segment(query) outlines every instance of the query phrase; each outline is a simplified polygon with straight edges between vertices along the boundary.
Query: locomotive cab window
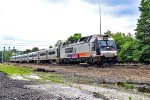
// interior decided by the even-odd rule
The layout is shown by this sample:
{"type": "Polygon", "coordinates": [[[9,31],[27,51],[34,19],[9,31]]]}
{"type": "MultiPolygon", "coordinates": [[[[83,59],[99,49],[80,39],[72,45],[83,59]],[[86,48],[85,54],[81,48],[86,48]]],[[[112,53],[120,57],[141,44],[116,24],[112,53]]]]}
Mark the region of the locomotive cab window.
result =
{"type": "Polygon", "coordinates": [[[107,49],[112,50],[116,50],[116,46],[114,41],[112,40],[99,40],[99,45],[101,50],[109,50],[107,49]]]}

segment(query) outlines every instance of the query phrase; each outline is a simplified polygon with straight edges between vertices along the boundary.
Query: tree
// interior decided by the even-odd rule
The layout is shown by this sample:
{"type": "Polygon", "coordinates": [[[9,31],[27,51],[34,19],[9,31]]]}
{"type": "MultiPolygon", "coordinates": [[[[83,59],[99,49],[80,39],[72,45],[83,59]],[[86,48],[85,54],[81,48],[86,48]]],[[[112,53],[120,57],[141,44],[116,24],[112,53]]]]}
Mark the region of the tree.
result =
{"type": "Polygon", "coordinates": [[[54,46],[57,47],[61,46],[63,44],[63,40],[58,40],[54,46]]]}
{"type": "Polygon", "coordinates": [[[75,33],[74,35],[69,37],[66,41],[65,44],[71,43],[81,38],[82,37],[81,33],[75,33]]]}
{"type": "Polygon", "coordinates": [[[14,47],[11,51],[11,52],[16,53],[17,51],[14,47]]]}
{"type": "Polygon", "coordinates": [[[117,47],[118,53],[118,60],[121,61],[132,62],[133,60],[133,53],[135,42],[135,40],[129,32],[126,36],[125,34],[120,32],[114,33],[112,33],[112,32],[108,30],[108,31],[103,34],[107,35],[112,36],[115,41],[117,47]]]}
{"type": "Polygon", "coordinates": [[[108,31],[103,34],[107,35],[112,36],[113,40],[114,39],[118,50],[120,51],[122,46],[125,41],[124,36],[125,38],[125,34],[120,32],[114,33],[112,33],[112,32],[108,30],[108,31]]]}
{"type": "Polygon", "coordinates": [[[3,51],[0,51],[0,62],[2,59],[2,52],[3,52],[3,61],[9,61],[9,60],[12,55],[10,54],[12,54],[11,51],[8,51],[7,50],[3,51]]]}
{"type": "Polygon", "coordinates": [[[49,45],[49,48],[53,48],[52,44],[50,47],[49,45]]]}
{"type": "Polygon", "coordinates": [[[140,56],[139,56],[139,60],[142,62],[150,62],[150,18],[149,20],[150,16],[150,9],[149,4],[150,6],[150,0],[142,0],[141,3],[140,8],[139,6],[140,13],[141,11],[140,19],[138,19],[138,21],[136,31],[136,35],[135,33],[137,41],[139,46],[137,46],[137,48],[135,49],[137,49],[140,56]]]}
{"type": "Polygon", "coordinates": [[[33,47],[31,51],[34,52],[38,51],[40,49],[37,47],[33,47]]]}
{"type": "Polygon", "coordinates": [[[31,52],[31,50],[29,49],[27,49],[22,53],[26,54],[31,52]]]}

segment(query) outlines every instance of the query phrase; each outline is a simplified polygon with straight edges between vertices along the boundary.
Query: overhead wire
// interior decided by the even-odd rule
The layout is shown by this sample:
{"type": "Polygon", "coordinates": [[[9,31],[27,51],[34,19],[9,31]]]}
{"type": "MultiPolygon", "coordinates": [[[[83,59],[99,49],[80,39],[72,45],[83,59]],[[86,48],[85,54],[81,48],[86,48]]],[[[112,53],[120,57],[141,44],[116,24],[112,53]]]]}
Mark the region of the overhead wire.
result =
{"type": "Polygon", "coordinates": [[[45,40],[44,42],[42,41],[36,42],[38,41],[34,42],[36,41],[25,41],[27,42],[23,41],[25,42],[19,41],[10,41],[12,42],[8,41],[10,42],[0,41],[0,45],[14,46],[48,46],[52,43],[47,43],[45,40]],[[46,42],[46,43],[45,44],[45,42],[46,42]]]}

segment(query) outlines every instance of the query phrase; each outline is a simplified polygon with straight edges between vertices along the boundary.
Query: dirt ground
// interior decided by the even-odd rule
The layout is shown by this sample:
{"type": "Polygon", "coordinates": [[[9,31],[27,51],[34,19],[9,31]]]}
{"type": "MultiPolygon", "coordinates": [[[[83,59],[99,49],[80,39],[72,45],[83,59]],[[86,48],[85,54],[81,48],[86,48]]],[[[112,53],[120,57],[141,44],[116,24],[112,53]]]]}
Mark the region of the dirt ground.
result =
{"type": "Polygon", "coordinates": [[[117,81],[130,81],[137,82],[150,83],[150,65],[146,65],[132,66],[113,66],[99,67],[87,66],[71,65],[59,65],[43,64],[19,64],[19,66],[29,67],[36,68],[43,68],[49,70],[53,70],[57,72],[58,73],[70,74],[80,76],[87,77],[91,77],[99,79],[102,79],[109,82],[109,81],[113,82],[117,81]]]}
{"type": "MultiPolygon", "coordinates": [[[[65,81],[62,85],[62,83],[44,83],[37,85],[24,85],[24,87],[34,90],[38,92],[42,92],[42,95],[49,95],[53,97],[57,100],[131,100],[150,100],[149,95],[150,97],[149,91],[145,93],[143,92],[138,91],[138,89],[126,89],[117,85],[120,82],[125,82],[142,83],[146,83],[150,84],[150,67],[149,65],[131,66],[112,66],[98,67],[90,66],[82,65],[84,66],[78,65],[62,65],[42,64],[21,64],[9,63],[10,65],[14,65],[19,66],[28,67],[36,69],[43,69],[49,71],[53,73],[57,73],[63,75],[63,79],[65,79],[65,81]]],[[[43,99],[46,100],[54,100],[49,98],[50,99],[43,99]]],[[[137,86],[139,85],[134,85],[137,86]]]]}

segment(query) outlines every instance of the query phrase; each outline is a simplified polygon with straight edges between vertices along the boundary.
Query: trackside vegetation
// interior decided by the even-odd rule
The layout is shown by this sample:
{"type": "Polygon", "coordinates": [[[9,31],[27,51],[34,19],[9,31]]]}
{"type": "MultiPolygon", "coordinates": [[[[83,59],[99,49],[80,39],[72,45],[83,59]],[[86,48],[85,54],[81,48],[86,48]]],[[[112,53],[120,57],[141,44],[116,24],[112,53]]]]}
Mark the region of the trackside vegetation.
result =
{"type": "Polygon", "coordinates": [[[33,69],[25,67],[15,66],[8,65],[0,64],[0,71],[5,73],[9,75],[15,74],[19,74],[23,75],[24,74],[30,74],[33,70],[33,69]]]}
{"type": "Polygon", "coordinates": [[[111,35],[114,39],[116,43],[118,51],[118,53],[119,61],[126,62],[137,62],[149,64],[150,62],[150,19],[149,21],[150,15],[150,9],[149,11],[150,0],[141,0],[141,4],[140,5],[139,10],[141,13],[139,20],[138,18],[137,28],[135,30],[135,36],[131,35],[130,33],[125,35],[125,34],[120,32],[114,33],[113,33],[110,31],[105,32],[105,34],[111,35]]]}
{"type": "Polygon", "coordinates": [[[60,74],[51,73],[39,72],[34,71],[34,69],[32,68],[18,66],[14,66],[5,64],[0,64],[0,72],[2,72],[6,74],[11,77],[12,76],[19,76],[23,78],[21,79],[32,80],[36,80],[44,82],[42,81],[48,81],[56,83],[64,83],[62,75],[60,74]],[[39,77],[38,79],[34,78],[30,78],[30,76],[35,76],[39,77]]]}
{"type": "Polygon", "coordinates": [[[41,78],[42,78],[43,81],[50,80],[51,82],[58,83],[64,83],[63,76],[60,74],[51,73],[37,72],[36,74],[41,78]]]}

